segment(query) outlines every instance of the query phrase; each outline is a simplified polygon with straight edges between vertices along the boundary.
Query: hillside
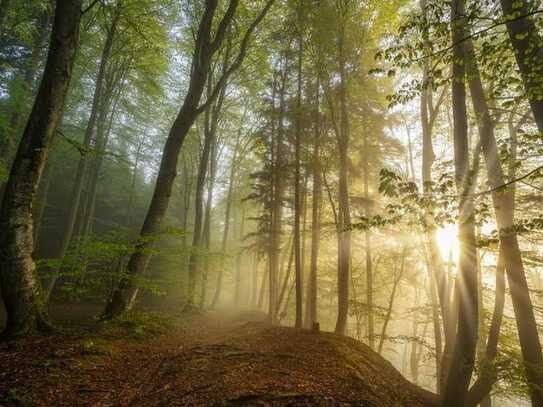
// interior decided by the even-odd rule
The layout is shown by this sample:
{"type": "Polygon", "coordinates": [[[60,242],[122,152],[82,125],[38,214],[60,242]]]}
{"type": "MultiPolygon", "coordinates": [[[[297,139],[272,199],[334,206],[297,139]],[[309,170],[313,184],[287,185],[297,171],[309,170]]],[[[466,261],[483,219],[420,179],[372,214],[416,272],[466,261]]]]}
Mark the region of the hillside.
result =
{"type": "Polygon", "coordinates": [[[185,321],[157,337],[143,333],[142,328],[121,324],[122,329],[101,328],[98,332],[77,335],[40,337],[0,344],[0,363],[3,367],[0,379],[0,399],[3,405],[118,406],[254,405],[273,406],[293,405],[297,406],[314,405],[332,406],[341,405],[374,406],[433,406],[432,396],[404,379],[388,362],[357,341],[327,333],[318,333],[281,327],[272,327],[262,322],[246,322],[248,318],[227,318],[217,314],[185,321]]]}

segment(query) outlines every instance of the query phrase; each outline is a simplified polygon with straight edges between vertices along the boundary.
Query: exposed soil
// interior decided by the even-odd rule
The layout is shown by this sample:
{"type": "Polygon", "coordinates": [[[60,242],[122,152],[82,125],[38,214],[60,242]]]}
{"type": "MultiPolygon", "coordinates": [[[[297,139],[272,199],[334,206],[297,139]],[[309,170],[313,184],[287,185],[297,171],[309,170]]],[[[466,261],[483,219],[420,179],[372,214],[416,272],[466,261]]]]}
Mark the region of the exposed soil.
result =
{"type": "Polygon", "coordinates": [[[85,332],[24,339],[0,343],[0,405],[57,406],[286,406],[437,406],[433,396],[404,379],[388,362],[357,341],[329,334],[269,326],[263,322],[260,314],[227,316],[220,314],[209,314],[181,320],[165,334],[139,338],[121,330],[101,329],[85,332]]]}

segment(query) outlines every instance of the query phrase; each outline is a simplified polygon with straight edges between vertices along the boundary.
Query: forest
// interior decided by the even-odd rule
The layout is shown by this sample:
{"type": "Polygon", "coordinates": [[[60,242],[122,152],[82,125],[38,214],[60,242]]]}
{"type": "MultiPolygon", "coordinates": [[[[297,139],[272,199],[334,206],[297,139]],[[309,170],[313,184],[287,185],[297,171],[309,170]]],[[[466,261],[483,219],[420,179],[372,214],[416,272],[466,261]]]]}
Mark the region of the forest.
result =
{"type": "Polygon", "coordinates": [[[0,373],[0,405],[13,406],[474,406],[543,406],[543,144],[543,1],[537,0],[0,0],[0,373]]]}

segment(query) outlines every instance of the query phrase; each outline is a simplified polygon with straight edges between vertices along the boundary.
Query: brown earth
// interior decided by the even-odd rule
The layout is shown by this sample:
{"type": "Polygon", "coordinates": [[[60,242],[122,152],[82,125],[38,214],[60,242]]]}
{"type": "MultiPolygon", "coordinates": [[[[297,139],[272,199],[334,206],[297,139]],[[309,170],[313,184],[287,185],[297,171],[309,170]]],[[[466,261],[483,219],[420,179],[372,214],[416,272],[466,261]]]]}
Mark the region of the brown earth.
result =
{"type": "Polygon", "coordinates": [[[260,314],[228,316],[212,313],[183,320],[160,334],[141,333],[127,322],[118,326],[94,327],[90,331],[23,339],[0,343],[0,405],[16,406],[239,406],[438,406],[433,395],[411,384],[385,360],[358,341],[326,333],[319,333],[282,327],[272,327],[264,323],[260,314]]]}

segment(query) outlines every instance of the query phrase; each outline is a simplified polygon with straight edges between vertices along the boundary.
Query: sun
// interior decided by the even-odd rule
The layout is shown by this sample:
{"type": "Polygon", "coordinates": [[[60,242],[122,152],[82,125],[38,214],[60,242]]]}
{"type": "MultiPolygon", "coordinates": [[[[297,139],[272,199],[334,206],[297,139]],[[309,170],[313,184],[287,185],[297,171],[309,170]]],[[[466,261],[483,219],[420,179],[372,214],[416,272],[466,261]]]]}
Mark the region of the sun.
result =
{"type": "Polygon", "coordinates": [[[436,233],[437,241],[440,252],[443,259],[448,259],[452,253],[453,259],[457,257],[459,253],[459,243],[457,225],[453,224],[448,224],[439,228],[436,233]]]}

